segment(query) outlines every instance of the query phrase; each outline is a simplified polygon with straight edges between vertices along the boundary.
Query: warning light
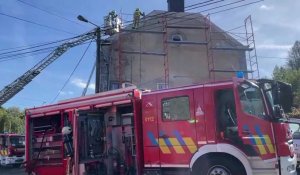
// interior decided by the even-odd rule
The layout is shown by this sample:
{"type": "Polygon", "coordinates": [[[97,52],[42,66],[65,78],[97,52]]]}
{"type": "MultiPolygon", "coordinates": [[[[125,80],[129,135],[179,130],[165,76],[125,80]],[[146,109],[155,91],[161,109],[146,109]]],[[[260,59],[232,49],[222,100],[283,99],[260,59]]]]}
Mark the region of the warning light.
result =
{"type": "Polygon", "coordinates": [[[237,78],[244,78],[244,73],[245,72],[240,71],[236,72],[236,74],[237,78]]]}

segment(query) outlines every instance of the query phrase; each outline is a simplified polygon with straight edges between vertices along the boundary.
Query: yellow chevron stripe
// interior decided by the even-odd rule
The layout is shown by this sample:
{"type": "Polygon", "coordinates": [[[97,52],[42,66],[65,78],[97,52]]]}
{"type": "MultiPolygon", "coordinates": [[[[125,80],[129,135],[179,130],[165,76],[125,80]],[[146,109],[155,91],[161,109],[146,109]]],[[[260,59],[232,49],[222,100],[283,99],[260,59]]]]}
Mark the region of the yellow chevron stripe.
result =
{"type": "Polygon", "coordinates": [[[159,138],[158,141],[160,149],[161,150],[163,154],[171,154],[171,152],[167,145],[166,144],[163,138],[159,138]]]}
{"type": "Polygon", "coordinates": [[[255,138],[256,145],[258,148],[261,155],[267,154],[267,152],[264,145],[263,145],[260,137],[256,135],[254,135],[254,140],[255,138]]]}
{"type": "Polygon", "coordinates": [[[271,154],[275,153],[275,151],[272,143],[270,139],[269,135],[264,135],[264,138],[268,149],[270,153],[273,153],[271,154]]]}
{"type": "Polygon", "coordinates": [[[193,138],[188,137],[184,137],[183,139],[187,146],[189,150],[192,154],[196,152],[197,150],[197,148],[193,140],[191,139],[193,138]]]}
{"type": "Polygon", "coordinates": [[[185,151],[184,150],[177,139],[178,138],[168,138],[174,149],[177,154],[185,154],[185,151]]]}

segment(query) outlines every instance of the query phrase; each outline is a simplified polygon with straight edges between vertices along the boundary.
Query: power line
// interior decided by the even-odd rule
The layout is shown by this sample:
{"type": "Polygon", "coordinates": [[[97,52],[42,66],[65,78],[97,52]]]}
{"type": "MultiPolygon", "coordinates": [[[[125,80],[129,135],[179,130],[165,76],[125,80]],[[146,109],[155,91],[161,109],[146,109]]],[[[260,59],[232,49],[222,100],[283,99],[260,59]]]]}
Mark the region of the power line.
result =
{"type": "Polygon", "coordinates": [[[265,0],[257,0],[259,1],[255,1],[250,3],[245,4],[230,8],[222,10],[216,12],[210,13],[210,15],[219,13],[231,10],[245,6],[251,5],[257,3],[264,1],[265,0]]]}
{"type": "MultiPolygon", "coordinates": [[[[230,5],[242,2],[242,1],[246,1],[245,0],[241,0],[239,1],[230,3],[220,6],[215,7],[208,9],[202,11],[197,13],[193,13],[187,14],[182,16],[181,18],[191,16],[197,14],[203,15],[200,13],[207,11],[219,8],[230,5]]],[[[167,12],[169,11],[166,12],[157,14],[149,16],[146,17],[150,18],[151,16],[151,18],[159,16],[166,17],[174,14],[176,12],[167,12]]],[[[226,0],[221,0],[211,3],[206,4],[198,7],[197,8],[204,7],[208,6],[212,4],[219,3],[224,1],[226,0]]],[[[144,27],[152,26],[156,24],[157,23],[151,24],[143,26],[144,27]]],[[[172,21],[175,19],[170,19],[165,21],[168,21],[166,22],[172,21]]],[[[198,17],[190,19],[187,20],[197,19],[198,17]]],[[[128,21],[128,23],[132,23],[134,21],[132,20],[133,21],[128,21]]],[[[191,9],[187,9],[186,11],[193,10],[191,9]]],[[[152,19],[147,19],[143,21],[151,20],[152,19]]],[[[208,2],[210,1],[206,1],[204,2],[208,2]]],[[[153,28],[157,28],[159,27],[155,27],[153,28]]],[[[195,8],[193,8],[193,9],[197,9],[195,8]]],[[[150,31],[152,29],[151,27],[150,31]]],[[[197,4],[192,4],[195,5],[197,4]]],[[[192,6],[191,4],[190,6],[192,6]]],[[[180,22],[182,22],[181,20],[180,22]]]]}
{"type": "MultiPolygon", "coordinates": [[[[21,51],[28,50],[40,47],[54,44],[73,39],[80,37],[81,36],[77,36],[73,37],[60,40],[53,41],[44,43],[36,44],[34,44],[30,47],[23,46],[17,47],[15,48],[22,48],[24,49],[19,49],[11,51],[3,52],[1,53],[0,51],[0,55],[4,55],[7,54],[21,51]],[[25,47],[27,48],[24,48],[25,47]]],[[[5,50],[10,50],[14,48],[10,48],[8,49],[2,49],[5,50]]],[[[30,46],[29,44],[28,46],[30,46]]]]}
{"type": "Polygon", "coordinates": [[[92,42],[93,41],[92,39],[89,43],[89,44],[85,50],[83,54],[76,65],[66,81],[62,87],[58,92],[58,93],[52,101],[51,103],[53,103],[57,98],[68,83],[76,70],[83,59],[92,42]]]}
{"type": "Polygon", "coordinates": [[[57,31],[70,34],[72,35],[76,35],[77,34],[71,33],[71,32],[60,29],[46,25],[42,24],[32,21],[17,17],[10,15],[0,12],[0,15],[8,17],[14,19],[25,22],[36,25],[42,27],[57,31]]]}
{"type": "Polygon", "coordinates": [[[245,27],[245,25],[240,25],[242,26],[235,27],[225,31],[225,32],[229,32],[234,30],[239,29],[243,27],[245,27]]]}
{"type": "MultiPolygon", "coordinates": [[[[13,51],[17,51],[26,50],[39,47],[53,44],[58,43],[69,40],[75,39],[81,37],[81,36],[86,34],[90,32],[87,32],[83,33],[83,34],[68,38],[52,41],[46,42],[44,42],[32,44],[22,46],[12,47],[14,48],[9,48],[1,49],[0,51],[12,50],[15,49],[17,49],[13,51]],[[25,49],[20,49],[20,48],[24,48],[25,49]]],[[[0,52],[0,54],[2,54],[10,52],[11,51],[6,51],[8,52],[2,52],[2,53],[0,52]]]]}
{"type": "Polygon", "coordinates": [[[216,9],[224,7],[235,4],[245,1],[247,0],[240,0],[235,2],[229,3],[215,7],[201,11],[202,12],[204,12],[216,9]]]}
{"type": "Polygon", "coordinates": [[[45,50],[56,48],[58,46],[50,46],[52,47],[48,47],[34,50],[23,52],[18,53],[14,52],[10,52],[13,53],[17,53],[15,54],[7,54],[3,53],[5,54],[0,53],[0,60],[4,58],[11,57],[15,56],[20,55],[31,53],[32,53],[45,50]]]}
{"type": "MultiPolygon", "coordinates": [[[[15,54],[7,55],[3,55],[5,56],[0,57],[0,62],[2,62],[16,59],[23,58],[28,54],[30,54],[30,56],[37,55],[50,52],[54,50],[54,49],[58,47],[59,46],[51,46],[53,47],[49,47],[35,50],[31,51],[23,52],[15,54]]],[[[85,42],[78,45],[83,45],[88,43],[89,42],[85,42]]]]}
{"type": "Polygon", "coordinates": [[[0,60],[0,62],[4,62],[17,59],[29,57],[30,55],[30,57],[43,54],[45,53],[49,53],[53,51],[53,49],[46,49],[44,50],[43,50],[35,52],[25,54],[11,55],[13,56],[2,57],[0,60]]]}
{"type": "MultiPolygon", "coordinates": [[[[3,61],[1,58],[0,62],[4,62],[18,59],[23,58],[25,57],[22,55],[18,55],[20,56],[15,56],[17,57],[3,59],[3,61]]],[[[50,51],[43,51],[35,53],[30,54],[30,56],[34,56],[46,53],[49,53],[53,50],[48,50],[50,51]]]]}
{"type": "Polygon", "coordinates": [[[64,20],[67,21],[71,22],[78,25],[82,27],[83,25],[78,23],[74,21],[69,19],[57,14],[52,12],[36,6],[37,5],[30,4],[32,3],[25,2],[21,0],[17,0],[17,1],[33,8],[37,9],[53,16],[55,16],[64,20]]]}
{"type": "MultiPolygon", "coordinates": [[[[163,16],[163,14],[165,18],[166,17],[177,13],[175,12],[171,12],[167,11],[165,12],[152,15],[148,15],[147,18],[151,18],[159,16],[163,16]]],[[[193,4],[189,6],[188,6],[185,8],[192,6],[202,4],[204,4],[211,1],[215,1],[213,0],[210,0],[200,3],[193,4]]],[[[131,23],[129,24],[133,23],[133,20],[125,22],[126,23],[131,23]]],[[[207,4],[202,6],[200,7],[202,7],[210,5],[211,4],[207,4]]],[[[225,0],[220,0],[217,2],[214,3],[218,3],[225,0]]],[[[147,19],[143,21],[151,20],[152,19],[147,19]]],[[[187,11],[190,9],[186,10],[187,11]]],[[[128,15],[130,14],[125,14],[128,15]]],[[[132,15],[133,17],[133,14],[132,15]]]]}
{"type": "Polygon", "coordinates": [[[221,0],[217,1],[203,5],[194,7],[192,8],[186,9],[189,10],[193,10],[201,7],[205,7],[213,4],[219,3],[224,1],[226,0],[221,0]]]}
{"type": "Polygon", "coordinates": [[[256,57],[262,58],[275,59],[283,59],[287,60],[291,58],[283,57],[269,56],[258,56],[256,57]]]}
{"type": "Polygon", "coordinates": [[[203,2],[202,2],[190,5],[189,5],[184,8],[188,8],[192,7],[203,4],[208,2],[215,1],[213,0],[208,0],[203,2]]]}
{"type": "MultiPolygon", "coordinates": [[[[235,7],[219,11],[211,13],[208,14],[212,15],[210,14],[215,14],[230,10],[235,9],[233,8],[238,8],[243,6],[247,6],[253,4],[263,1],[265,0],[260,0],[258,1],[252,2],[250,3],[235,7]]],[[[200,17],[195,17],[193,18],[180,20],[172,23],[168,23],[168,25],[176,24],[180,22],[183,22],[197,19],[200,17]]],[[[192,16],[196,14],[198,14],[202,15],[201,13],[205,11],[212,10],[210,9],[206,9],[208,10],[204,10],[197,13],[193,13],[187,14],[181,17],[182,18],[189,17],[187,16],[192,16]]],[[[161,26],[157,26],[149,29],[147,30],[151,30],[159,27],[161,26]]],[[[175,20],[173,19],[169,19],[171,20],[167,20],[167,22],[170,21],[175,20]]],[[[143,27],[154,25],[153,24],[144,26],[143,27]]],[[[241,1],[238,1],[234,3],[240,2],[241,1]]],[[[216,9],[216,7],[213,8],[216,9]]],[[[243,1],[245,0],[241,0],[243,1]]]]}
{"type": "MultiPolygon", "coordinates": [[[[162,16],[166,18],[167,16],[172,15],[176,12],[163,12],[165,13],[160,13],[155,15],[147,16],[148,17],[162,16]]],[[[199,14],[202,15],[201,13],[202,11],[198,13],[191,13],[181,16],[181,18],[182,18],[195,15],[195,14],[199,14]]],[[[195,18],[187,19],[180,20],[174,23],[171,24],[175,24],[177,23],[186,21],[196,19],[198,19],[198,17],[195,18]]],[[[145,28],[146,27],[153,26],[158,23],[152,23],[150,24],[142,26],[145,28]]],[[[166,19],[166,22],[169,22],[174,20],[176,19],[166,19]]],[[[161,26],[157,26],[149,29],[148,30],[156,29],[154,28],[158,28],[161,26]]],[[[152,20],[152,18],[150,19],[149,19],[143,21],[152,20]]],[[[219,0],[218,3],[220,2],[219,0]]],[[[241,0],[243,1],[245,0],[241,0]]],[[[207,11],[206,9],[205,11],[207,11]]],[[[131,22],[130,20],[129,22],[131,22]]]]}
{"type": "Polygon", "coordinates": [[[21,51],[30,49],[39,47],[52,44],[61,42],[65,40],[69,40],[68,39],[64,39],[62,40],[58,40],[51,42],[46,42],[33,44],[21,46],[9,48],[1,49],[0,51],[3,51],[16,49],[13,51],[2,52],[2,53],[0,52],[0,54],[6,54],[8,53],[21,51]],[[20,49],[20,48],[24,48],[25,49],[20,49]]]}

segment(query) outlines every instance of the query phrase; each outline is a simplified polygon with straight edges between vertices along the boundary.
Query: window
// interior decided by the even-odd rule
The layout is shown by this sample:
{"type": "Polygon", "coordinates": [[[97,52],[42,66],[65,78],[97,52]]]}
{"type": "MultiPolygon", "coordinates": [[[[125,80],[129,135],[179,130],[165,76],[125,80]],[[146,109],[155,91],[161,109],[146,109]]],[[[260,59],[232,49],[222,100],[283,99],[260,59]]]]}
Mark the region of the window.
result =
{"type": "Polygon", "coordinates": [[[173,121],[182,120],[186,120],[190,119],[190,118],[189,97],[185,96],[181,96],[183,97],[179,97],[164,99],[162,101],[162,117],[163,121],[173,121]]]}
{"type": "Polygon", "coordinates": [[[178,42],[183,40],[183,39],[182,35],[178,34],[173,34],[172,37],[172,41],[177,41],[178,42]]]}
{"type": "Polygon", "coordinates": [[[18,146],[16,147],[20,146],[24,146],[25,144],[25,137],[23,136],[11,136],[10,139],[10,144],[13,146],[18,146]]]}
{"type": "Polygon", "coordinates": [[[0,136],[0,147],[3,146],[1,147],[6,147],[7,143],[6,145],[6,137],[4,136],[0,136]]]}
{"type": "Polygon", "coordinates": [[[216,91],[215,102],[216,100],[216,112],[218,119],[218,123],[219,127],[217,128],[221,131],[225,131],[228,128],[237,126],[237,120],[235,106],[234,94],[232,89],[224,89],[216,91]]]}
{"type": "Polygon", "coordinates": [[[168,87],[169,86],[165,83],[157,83],[157,90],[167,89],[168,87]]]}
{"type": "Polygon", "coordinates": [[[111,82],[111,86],[110,89],[113,90],[121,88],[120,87],[120,83],[118,82],[111,82]]]}
{"type": "Polygon", "coordinates": [[[240,100],[242,108],[245,113],[249,114],[263,118],[265,117],[265,113],[263,100],[261,91],[257,87],[246,85],[248,84],[243,84],[238,88],[240,100]]]}
{"type": "Polygon", "coordinates": [[[3,136],[0,136],[0,147],[3,143],[3,136]]]}

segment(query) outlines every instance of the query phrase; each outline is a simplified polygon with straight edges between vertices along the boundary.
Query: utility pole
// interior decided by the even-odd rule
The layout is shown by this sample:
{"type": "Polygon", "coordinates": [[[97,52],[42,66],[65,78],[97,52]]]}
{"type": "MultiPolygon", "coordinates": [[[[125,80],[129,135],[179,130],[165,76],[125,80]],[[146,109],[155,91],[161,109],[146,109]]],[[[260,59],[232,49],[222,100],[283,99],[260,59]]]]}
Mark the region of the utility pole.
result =
{"type": "Polygon", "coordinates": [[[95,84],[95,93],[103,92],[104,91],[108,89],[103,88],[104,86],[102,85],[103,81],[103,77],[101,76],[103,72],[102,68],[101,70],[101,65],[105,63],[104,62],[103,58],[101,58],[101,38],[101,28],[96,24],[88,20],[82,16],[80,15],[78,15],[77,19],[83,22],[89,23],[96,27],[96,32],[95,30],[96,36],[96,48],[97,46],[96,53],[96,67],[95,84]]]}
{"type": "Polygon", "coordinates": [[[95,82],[95,93],[98,93],[104,90],[101,88],[101,84],[100,84],[102,76],[101,78],[101,63],[102,65],[101,60],[101,31],[100,27],[97,27],[96,30],[96,43],[97,47],[96,54],[96,74],[95,79],[96,77],[95,82]]]}

